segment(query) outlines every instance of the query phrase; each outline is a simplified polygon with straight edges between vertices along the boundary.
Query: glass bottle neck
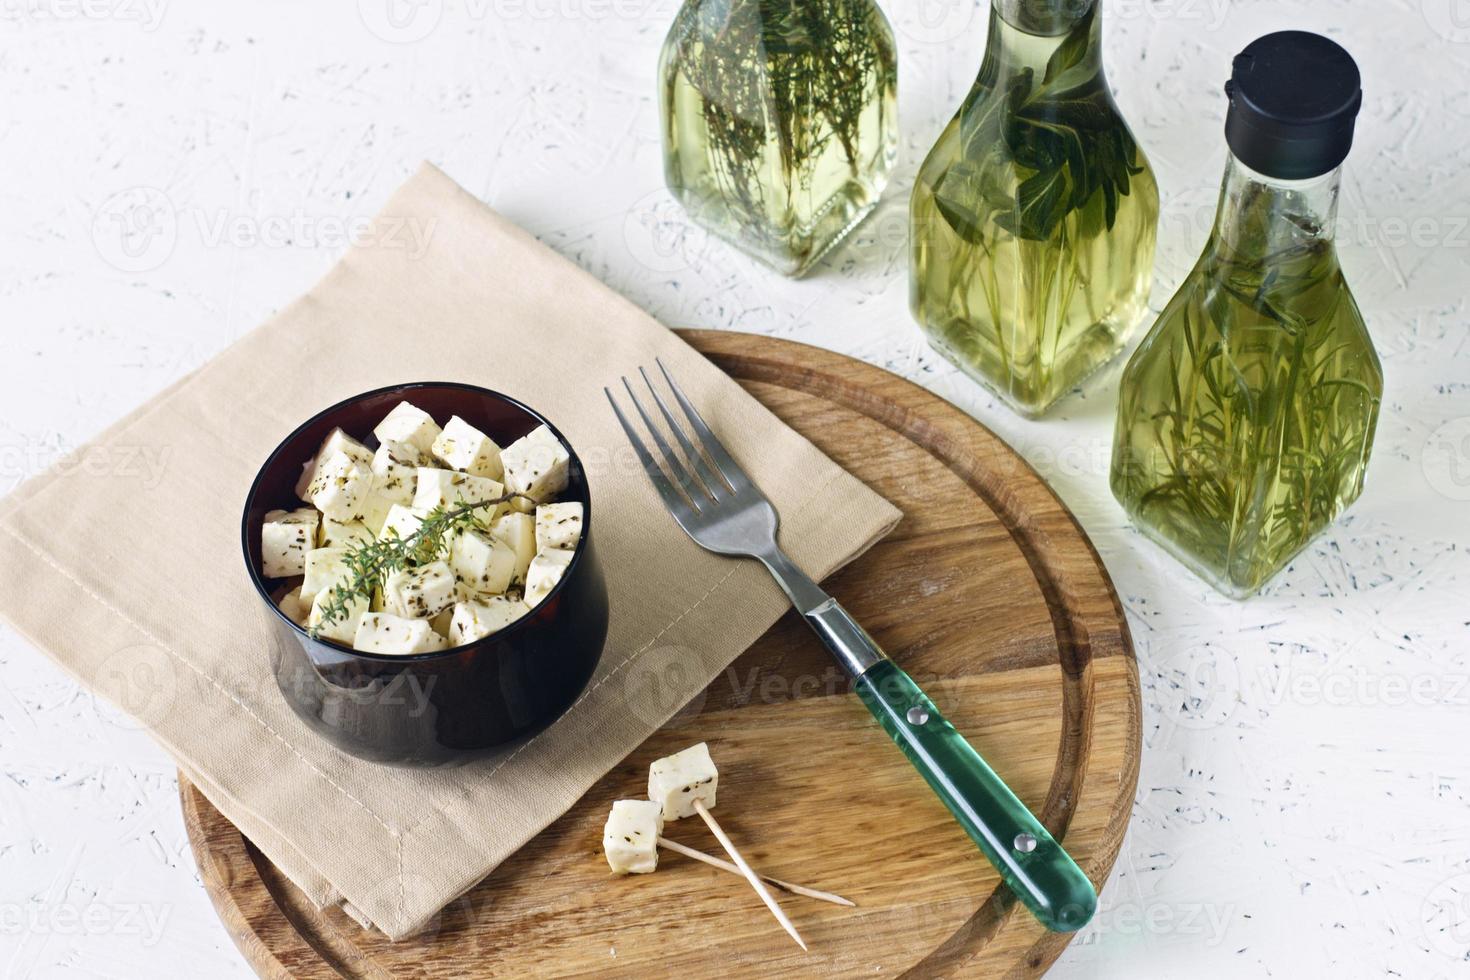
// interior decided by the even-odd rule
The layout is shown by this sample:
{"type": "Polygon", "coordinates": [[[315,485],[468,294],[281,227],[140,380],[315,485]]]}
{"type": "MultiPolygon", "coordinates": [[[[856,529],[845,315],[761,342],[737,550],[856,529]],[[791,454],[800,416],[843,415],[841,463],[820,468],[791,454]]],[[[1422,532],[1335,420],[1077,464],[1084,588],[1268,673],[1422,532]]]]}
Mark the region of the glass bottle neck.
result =
{"type": "Polygon", "coordinates": [[[1029,71],[1034,84],[1047,79],[1065,87],[1075,85],[1101,73],[1100,24],[1096,0],[993,0],[986,50],[977,83],[980,88],[999,88],[1007,80],[1029,71]],[[1068,70],[1066,78],[1052,79],[1050,70],[1057,55],[1062,57],[1068,70]]]}
{"type": "Polygon", "coordinates": [[[1069,33],[1091,13],[1096,20],[1096,10],[1101,0],[992,0],[992,11],[995,18],[1001,20],[1014,29],[1032,35],[1053,37],[1069,33]]]}
{"type": "Polygon", "coordinates": [[[1333,242],[1341,177],[1341,168],[1308,180],[1278,180],[1253,171],[1231,154],[1227,164],[1211,241],[1228,256],[1252,259],[1306,247],[1331,246],[1333,242]]]}

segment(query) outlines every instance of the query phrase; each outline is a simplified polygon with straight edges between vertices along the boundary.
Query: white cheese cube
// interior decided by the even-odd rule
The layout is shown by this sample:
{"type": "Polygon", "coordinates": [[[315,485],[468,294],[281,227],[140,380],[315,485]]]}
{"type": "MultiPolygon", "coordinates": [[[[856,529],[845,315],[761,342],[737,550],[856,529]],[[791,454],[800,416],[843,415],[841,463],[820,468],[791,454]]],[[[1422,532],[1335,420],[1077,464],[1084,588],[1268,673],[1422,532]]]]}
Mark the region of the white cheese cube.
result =
{"type": "Polygon", "coordinates": [[[411,503],[416,488],[418,455],[415,450],[412,454],[412,459],[402,461],[397,457],[392,444],[383,443],[372,458],[371,468],[374,475],[374,491],[393,502],[407,505],[411,503]]]}
{"type": "Polygon", "coordinates": [[[261,533],[262,574],[267,578],[280,578],[303,574],[306,554],[315,546],[319,516],[314,509],[303,508],[288,512],[275,509],[264,516],[261,533]]]}
{"type": "Polygon", "coordinates": [[[501,454],[506,487],[510,492],[527,495],[539,503],[549,502],[557,492],[565,489],[569,478],[569,454],[565,448],[546,426],[542,425],[503,450],[501,454]]]}
{"type": "Polygon", "coordinates": [[[327,623],[326,618],[327,607],[332,603],[337,590],[331,587],[315,595],[307,622],[308,628],[314,630],[319,637],[330,639],[349,645],[353,644],[360,620],[368,610],[368,599],[354,594],[346,600],[347,616],[327,623]]]}
{"type": "Polygon", "coordinates": [[[500,595],[509,588],[516,569],[516,552],[507,544],[481,532],[470,530],[456,535],[451,539],[449,561],[450,566],[455,575],[460,599],[469,599],[479,594],[500,595]]]}
{"type": "Polygon", "coordinates": [[[620,800],[614,802],[604,828],[603,845],[610,868],[616,873],[649,873],[656,870],[658,859],[657,839],[662,834],[664,817],[657,803],[640,800],[620,800]]]}
{"type": "Polygon", "coordinates": [[[308,498],[325,516],[344,522],[361,518],[361,505],[373,488],[373,476],[369,464],[355,459],[346,452],[340,451],[327,459],[318,467],[307,493],[308,498]]]}
{"type": "Polygon", "coordinates": [[[303,471],[296,485],[295,492],[299,498],[309,501],[308,490],[317,470],[323,462],[340,452],[345,452],[356,461],[364,462],[371,461],[372,453],[363,444],[347,435],[339,428],[334,428],[323,441],[314,457],[303,466],[303,471]]]}
{"type": "Polygon", "coordinates": [[[386,540],[392,535],[404,541],[418,532],[424,521],[426,515],[400,504],[392,504],[378,535],[378,540],[386,540]]]}
{"type": "Polygon", "coordinates": [[[448,633],[449,638],[455,646],[467,644],[490,635],[510,625],[530,610],[523,602],[496,596],[480,600],[459,602],[455,605],[448,633]]]}
{"type": "Polygon", "coordinates": [[[335,548],[352,549],[374,541],[375,534],[364,521],[358,520],[345,523],[324,518],[319,534],[319,547],[324,548],[335,548]]]}
{"type": "Polygon", "coordinates": [[[426,564],[418,568],[401,570],[391,574],[383,584],[384,609],[393,614],[405,618],[429,619],[455,603],[457,594],[454,574],[447,563],[441,560],[426,564]]]}
{"type": "Polygon", "coordinates": [[[366,495],[359,507],[357,518],[374,535],[378,535],[384,526],[393,507],[396,506],[395,502],[373,491],[366,495]]]}
{"type": "MultiPolygon", "coordinates": [[[[476,503],[498,499],[503,493],[501,484],[493,480],[473,476],[455,471],[420,467],[417,471],[417,487],[412,506],[417,510],[427,513],[438,507],[450,508],[458,504],[476,503]]],[[[497,507],[486,507],[475,515],[482,520],[492,519],[497,507]]]]}
{"type": "Polygon", "coordinates": [[[428,455],[441,430],[430,415],[407,401],[402,401],[372,430],[380,444],[394,443],[410,445],[421,455],[428,455]]]}
{"type": "Polygon", "coordinates": [[[535,515],[535,536],[537,552],[553,549],[575,550],[581,536],[583,521],[583,506],[579,501],[539,505],[535,515]]]}
{"type": "Polygon", "coordinates": [[[319,548],[307,553],[304,565],[304,578],[299,591],[304,602],[311,603],[317,594],[347,579],[351,572],[344,560],[347,554],[346,549],[332,548],[319,548]]]}
{"type": "Polygon", "coordinates": [[[387,613],[370,613],[362,616],[352,643],[356,650],[364,652],[405,655],[438,651],[448,648],[448,641],[434,630],[428,620],[403,618],[387,613]]]}
{"type": "Polygon", "coordinates": [[[671,756],[657,760],[650,766],[649,785],[649,799],[660,805],[665,820],[681,819],[695,814],[694,801],[699,800],[709,809],[715,808],[718,773],[709,753],[707,743],[699,743],[671,756]]]}
{"type": "Polygon", "coordinates": [[[575,554],[571,550],[551,549],[540,553],[532,561],[528,569],[525,584],[524,601],[531,606],[535,606],[547,596],[561,579],[575,554]]]}
{"type": "Polygon", "coordinates": [[[528,514],[511,512],[494,519],[489,525],[491,536],[503,542],[512,548],[516,555],[516,562],[511,585],[524,585],[529,567],[537,552],[534,518],[528,514]]]}
{"type": "Polygon", "coordinates": [[[283,594],[277,602],[278,608],[291,620],[298,625],[305,626],[310,612],[310,603],[303,603],[300,589],[299,587],[283,594]]]}
{"type": "Polygon", "coordinates": [[[500,447],[484,433],[470,425],[458,416],[453,416],[445,426],[433,444],[433,455],[452,469],[461,471],[471,475],[499,481],[502,477],[503,467],[500,457],[500,447]]]}

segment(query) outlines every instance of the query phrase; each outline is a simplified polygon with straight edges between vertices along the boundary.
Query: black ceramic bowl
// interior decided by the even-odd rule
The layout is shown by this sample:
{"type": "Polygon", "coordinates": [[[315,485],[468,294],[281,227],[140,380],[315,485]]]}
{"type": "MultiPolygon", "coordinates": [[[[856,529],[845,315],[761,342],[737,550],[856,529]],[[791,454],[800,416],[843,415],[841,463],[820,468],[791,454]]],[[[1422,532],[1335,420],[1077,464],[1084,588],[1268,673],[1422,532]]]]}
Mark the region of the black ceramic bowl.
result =
{"type": "Polygon", "coordinates": [[[267,604],[272,663],[278,686],[296,713],[316,731],[345,752],[374,761],[409,766],[453,764],[483,757],[552,723],[578,698],[594,672],[606,638],[609,602],[594,546],[595,522],[585,470],[574,448],[548,420],[518,401],[486,389],[454,383],[416,383],[380,389],[348,399],[318,414],[289,435],[265,462],[248,493],[242,523],[242,545],[247,570],[261,600],[267,604]],[[483,640],[442,652],[400,656],[364,653],[325,639],[315,639],[280,611],[272,597],[284,583],[261,576],[261,525],[268,510],[306,507],[293,492],[302,467],[334,426],[374,448],[373,427],[403,399],[429,412],[441,425],[457,414],[504,446],[542,424],[548,424],[571,453],[569,485],[557,499],[583,503],[584,532],[573,559],[556,588],[520,620],[483,640]]]}

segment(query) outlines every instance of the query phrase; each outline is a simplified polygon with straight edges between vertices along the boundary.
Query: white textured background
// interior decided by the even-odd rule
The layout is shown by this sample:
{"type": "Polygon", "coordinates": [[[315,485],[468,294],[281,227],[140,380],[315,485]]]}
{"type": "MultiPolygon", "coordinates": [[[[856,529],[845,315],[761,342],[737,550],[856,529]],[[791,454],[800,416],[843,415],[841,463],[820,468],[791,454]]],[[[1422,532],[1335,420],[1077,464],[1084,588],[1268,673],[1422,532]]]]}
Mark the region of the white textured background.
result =
{"type": "MultiPolygon", "coordinates": [[[[0,0],[0,491],[9,489],[215,353],[312,284],[334,261],[349,234],[425,158],[671,325],[742,329],[817,343],[895,370],[959,404],[1006,437],[1045,474],[1094,537],[1129,608],[1144,683],[1146,741],[1133,825],[1097,918],[1054,969],[1057,977],[1466,976],[1470,926],[1470,329],[1465,318],[1470,253],[1470,0],[1105,0],[1107,65],[1122,104],[1158,172],[1164,198],[1155,310],[1188,269],[1206,236],[1223,160],[1221,88],[1233,53],[1260,33],[1293,26],[1337,36],[1361,61],[1367,94],[1342,205],[1342,257],[1383,357],[1388,387],[1365,497],[1260,598],[1242,605],[1215,596],[1128,530],[1106,486],[1117,363],[1042,424],[1017,420],[926,349],[906,310],[905,204],[914,169],[971,83],[983,44],[984,16],[962,0],[887,0],[900,38],[903,156],[897,182],[877,215],[805,282],[785,282],[688,227],[662,188],[652,75],[675,0],[0,0]]],[[[188,854],[170,761],[116,711],[96,701],[11,632],[0,632],[0,973],[6,976],[246,975],[248,970],[215,918],[188,854]]]]}

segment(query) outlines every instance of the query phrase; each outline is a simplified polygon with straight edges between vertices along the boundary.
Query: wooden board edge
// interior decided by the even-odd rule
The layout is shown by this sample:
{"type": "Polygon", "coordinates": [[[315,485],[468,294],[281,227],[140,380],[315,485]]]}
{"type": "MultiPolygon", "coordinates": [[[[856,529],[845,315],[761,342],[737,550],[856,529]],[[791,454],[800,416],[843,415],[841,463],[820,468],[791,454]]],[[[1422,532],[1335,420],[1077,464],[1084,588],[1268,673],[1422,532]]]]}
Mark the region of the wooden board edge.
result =
{"type": "Polygon", "coordinates": [[[219,918],[245,960],[263,980],[324,980],[341,976],[298,931],[279,907],[251,857],[251,847],[242,833],[211,804],[181,769],[178,773],[179,796],[187,834],[201,880],[219,918]],[[237,896],[246,894],[258,909],[247,909],[237,896]],[[270,946],[261,938],[267,930],[279,947],[270,946]]]}

